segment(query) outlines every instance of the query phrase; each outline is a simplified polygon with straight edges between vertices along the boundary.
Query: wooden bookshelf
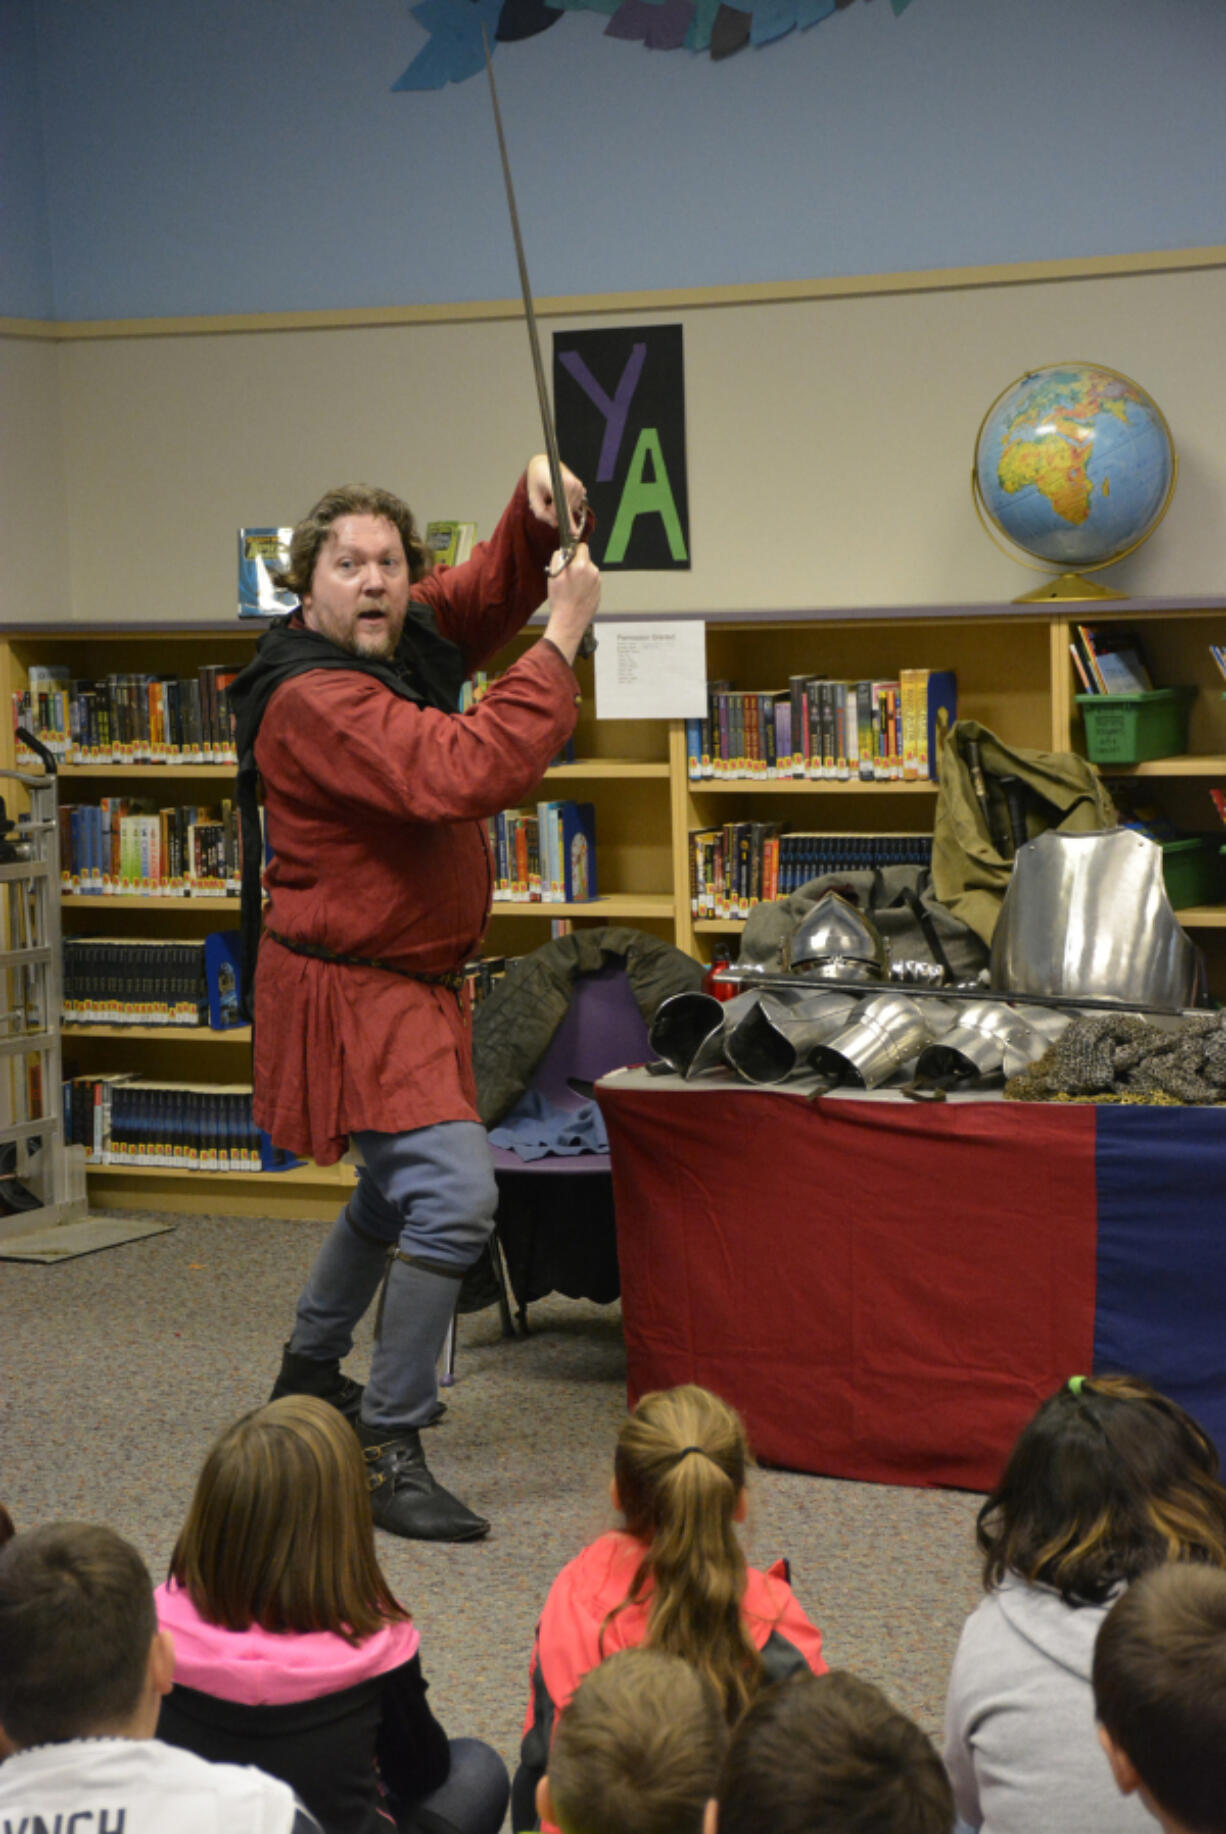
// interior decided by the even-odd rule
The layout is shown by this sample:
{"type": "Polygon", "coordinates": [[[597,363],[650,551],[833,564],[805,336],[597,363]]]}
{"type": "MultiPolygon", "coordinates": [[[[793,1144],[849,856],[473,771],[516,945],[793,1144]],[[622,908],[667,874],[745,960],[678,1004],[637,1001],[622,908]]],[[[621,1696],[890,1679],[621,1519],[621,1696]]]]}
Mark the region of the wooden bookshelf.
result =
{"type": "MultiPolygon", "coordinates": [[[[904,666],[951,667],[958,673],[960,716],[977,719],[1011,743],[1040,750],[1085,749],[1068,648],[1072,622],[1127,623],[1140,631],[1157,681],[1195,686],[1187,755],[1105,773],[1117,795],[1139,786],[1155,807],[1186,828],[1214,828],[1207,790],[1215,779],[1226,785],[1226,701],[1207,643],[1226,638],[1226,597],[1177,603],[1153,601],[875,608],[852,611],[707,616],[707,675],[733,679],[739,689],[776,689],[801,670],[837,679],[894,678],[904,666]]],[[[792,826],[842,832],[931,833],[937,786],[927,783],[808,780],[689,780],[684,721],[597,721],[591,662],[578,665],[581,692],[575,761],[548,772],[541,793],[573,795],[596,804],[598,899],[584,904],[495,903],[485,944],[488,954],[520,954],[547,939],[551,925],[634,924],[702,959],[744,926],[740,920],[695,920],[690,913],[688,833],[726,820],[782,819],[792,826]]],[[[204,626],[25,626],[0,632],[0,695],[24,686],[31,664],[67,662],[78,676],[101,676],[112,670],[187,673],[210,661],[241,664],[249,656],[260,630],[231,622],[204,626]]],[[[331,1216],[353,1176],[351,1167],[305,1167],[278,1174],[182,1172],[160,1168],[98,1167],[90,1171],[91,1201],[116,1207],[227,1211],[287,1216],[331,1216]]],[[[93,1072],[119,1067],[182,1080],[240,1080],[250,1040],[245,1028],[222,1034],[200,1028],[72,1025],[64,1030],[65,1054],[93,1072]]],[[[156,897],[71,893],[62,900],[67,930],[191,936],[237,923],[238,897],[156,897]]],[[[66,799],[90,800],[107,785],[139,784],[139,795],[155,794],[158,782],[197,784],[202,800],[220,800],[234,775],[225,764],[64,765],[66,799]]],[[[1226,904],[1184,910],[1179,918],[1206,951],[1214,990],[1226,997],[1226,904]]],[[[491,667],[504,667],[540,634],[530,626],[491,667]]],[[[5,719],[0,761],[13,764],[12,730],[5,719]]]]}
{"type": "MultiPolygon", "coordinates": [[[[1226,638],[1226,597],[1179,602],[1150,600],[929,607],[867,608],[845,613],[710,617],[707,622],[708,677],[728,677],[739,690],[779,690],[801,670],[837,679],[893,679],[905,666],[952,667],[958,675],[959,717],[975,719],[1014,745],[1037,750],[1086,750],[1069,652],[1072,623],[1124,623],[1139,629],[1158,682],[1195,685],[1187,755],[1104,773],[1117,795],[1135,778],[1156,806],[1185,828],[1212,830],[1217,822],[1205,790],[1215,777],[1226,786],[1226,700],[1207,643],[1226,638]]],[[[739,935],[741,919],[695,919],[689,912],[688,833],[729,820],[783,820],[790,826],[847,833],[880,830],[930,833],[938,786],[928,783],[780,779],[689,780],[683,721],[674,723],[670,741],[672,780],[670,811],[680,947],[709,960],[715,938],[739,935]]],[[[1215,992],[1226,994],[1226,906],[1180,911],[1181,920],[1207,952],[1215,992]]]]}
{"type": "MultiPolygon", "coordinates": [[[[488,954],[520,954],[547,940],[552,925],[632,924],[674,939],[676,914],[668,817],[672,773],[667,722],[596,722],[591,663],[578,668],[583,697],[576,737],[577,760],[548,770],[540,794],[594,800],[598,813],[598,880],[603,894],[593,902],[549,904],[500,901],[493,909],[486,945],[488,954]]],[[[190,674],[211,661],[242,666],[264,627],[221,622],[209,626],[127,628],[26,626],[0,633],[0,691],[6,698],[26,684],[31,665],[63,662],[80,678],[123,672],[190,674]]],[[[355,1177],[352,1168],[307,1166],[276,1173],[194,1172],[157,1167],[101,1166],[88,1168],[91,1202],[100,1206],[331,1217],[355,1177]]],[[[71,1024],[62,1030],[66,1064],[83,1075],[121,1070],[158,1079],[200,1082],[249,1080],[250,1031],[247,1027],[221,1032],[195,1027],[71,1024]]],[[[68,933],[201,937],[214,927],[236,928],[242,901],[235,895],[183,895],[62,893],[63,922],[68,933]]],[[[226,764],[144,761],[123,763],[64,763],[60,768],[63,801],[92,801],[105,794],[131,794],[173,802],[231,797],[235,767],[226,764]]],[[[540,635],[531,626],[493,666],[502,668],[540,635]]],[[[14,764],[12,726],[5,717],[0,762],[14,764]]]]}

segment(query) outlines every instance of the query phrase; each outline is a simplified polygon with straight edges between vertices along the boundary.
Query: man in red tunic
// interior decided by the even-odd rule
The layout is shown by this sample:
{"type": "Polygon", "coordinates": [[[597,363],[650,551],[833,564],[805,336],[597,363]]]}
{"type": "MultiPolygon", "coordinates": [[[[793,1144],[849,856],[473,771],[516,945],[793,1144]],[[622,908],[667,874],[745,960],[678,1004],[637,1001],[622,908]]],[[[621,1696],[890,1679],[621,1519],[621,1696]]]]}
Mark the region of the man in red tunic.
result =
{"type": "MultiPolygon", "coordinates": [[[[435,1365],[455,1308],[459,1281],[489,1240],[497,1198],[491,1155],[477,1112],[463,965],[478,949],[489,917],[492,876],[483,818],[528,796],[574,727],[578,689],[571,665],[600,599],[600,577],[583,544],[562,568],[546,460],[530,463],[492,537],[464,564],[430,573],[407,507],[390,493],[356,485],[329,492],[295,530],[283,584],[300,595],[301,609],[262,638],[256,658],[231,687],[238,715],[241,801],[262,780],[271,859],[263,878],[268,901],[255,981],[255,1117],[277,1145],[329,1165],[355,1144],[362,1160],[357,1187],[323,1245],[304,1290],[274,1393],[318,1393],[350,1413],[366,1453],[376,1524],[414,1539],[469,1540],[490,1526],[437,1483],[426,1466],[418,1431],[439,1414],[435,1365]],[[547,594],[550,613],[542,636],[463,717],[455,712],[462,680],[507,642],[547,594]],[[365,1393],[341,1374],[340,1360],[386,1272],[381,1319],[365,1393]]],[[[567,473],[574,528],[583,529],[583,487],[567,473]]],[[[245,885],[246,923],[258,910],[245,885]]]]}

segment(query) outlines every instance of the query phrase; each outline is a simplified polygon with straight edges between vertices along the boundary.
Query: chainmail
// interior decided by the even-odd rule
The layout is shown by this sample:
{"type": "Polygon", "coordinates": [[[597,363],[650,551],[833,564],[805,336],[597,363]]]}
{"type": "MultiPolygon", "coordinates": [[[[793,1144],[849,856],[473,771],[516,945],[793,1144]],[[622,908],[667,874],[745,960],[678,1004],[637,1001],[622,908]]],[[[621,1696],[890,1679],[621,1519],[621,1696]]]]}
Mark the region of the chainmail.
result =
{"type": "Polygon", "coordinates": [[[1183,1017],[1172,1030],[1130,1014],[1085,1016],[1075,1019],[1043,1057],[1005,1085],[1005,1099],[1021,1101],[1084,1100],[1165,1105],[1226,1103],[1226,1016],[1225,1012],[1183,1017]]]}

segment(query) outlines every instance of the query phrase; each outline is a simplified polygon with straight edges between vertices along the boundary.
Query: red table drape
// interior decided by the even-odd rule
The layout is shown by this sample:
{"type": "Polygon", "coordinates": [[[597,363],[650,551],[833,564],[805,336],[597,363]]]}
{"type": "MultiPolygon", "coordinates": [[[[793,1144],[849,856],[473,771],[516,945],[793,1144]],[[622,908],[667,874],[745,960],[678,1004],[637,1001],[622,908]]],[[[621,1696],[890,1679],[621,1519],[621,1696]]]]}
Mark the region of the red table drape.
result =
{"type": "Polygon", "coordinates": [[[794,1095],[740,1087],[689,1085],[632,1072],[606,1079],[597,1094],[611,1136],[630,1400],[650,1389],[692,1380],[720,1392],[742,1412],[759,1459],[798,1470],[880,1481],[988,1488],[1014,1438],[1039,1401],[1069,1375],[1092,1365],[1095,1292],[1094,1109],[960,1100],[938,1105],[837,1097],[812,1104],[794,1095]]]}

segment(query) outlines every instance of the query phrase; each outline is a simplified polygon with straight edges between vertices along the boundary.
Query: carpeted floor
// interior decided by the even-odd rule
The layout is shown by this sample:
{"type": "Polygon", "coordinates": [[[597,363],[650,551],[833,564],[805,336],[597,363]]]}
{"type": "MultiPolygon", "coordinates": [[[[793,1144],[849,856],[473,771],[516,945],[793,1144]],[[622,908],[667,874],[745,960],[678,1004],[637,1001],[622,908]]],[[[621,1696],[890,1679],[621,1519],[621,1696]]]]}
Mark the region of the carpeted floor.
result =
{"type": "MultiPolygon", "coordinates": [[[[174,1232],[50,1267],[0,1261],[0,1492],[19,1528],[59,1517],[106,1521],[132,1539],[161,1579],[203,1455],[219,1428],[268,1397],[296,1297],[325,1226],[232,1218],[180,1218],[174,1232]]],[[[438,1548],[379,1535],[379,1552],[395,1589],[418,1621],[434,1708],[450,1733],[482,1735],[513,1764],[526,1698],[526,1669],[537,1611],[557,1569],[612,1520],[608,1496],[613,1441],[625,1406],[619,1311],[556,1298],[532,1307],[527,1341],[503,1342],[493,1309],[462,1321],[458,1380],[444,1421],[427,1436],[427,1456],[440,1478],[495,1524],[487,1542],[438,1548]]],[[[979,1591],[971,1531],[979,1498],[966,1493],[882,1487],[763,1470],[755,1475],[745,1545],[755,1565],[787,1553],[798,1598],[823,1630],[828,1661],[873,1679],[933,1734],[939,1732],[946,1675],[960,1626],[979,1591]]],[[[366,1371],[369,1339],[362,1337],[347,1367],[360,1378],[366,1371]]]]}

